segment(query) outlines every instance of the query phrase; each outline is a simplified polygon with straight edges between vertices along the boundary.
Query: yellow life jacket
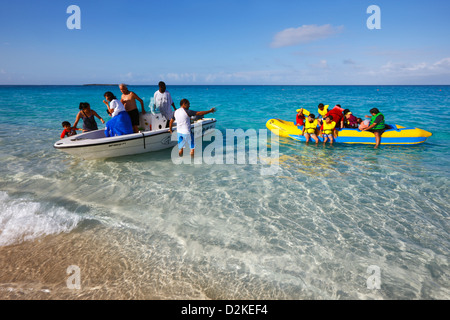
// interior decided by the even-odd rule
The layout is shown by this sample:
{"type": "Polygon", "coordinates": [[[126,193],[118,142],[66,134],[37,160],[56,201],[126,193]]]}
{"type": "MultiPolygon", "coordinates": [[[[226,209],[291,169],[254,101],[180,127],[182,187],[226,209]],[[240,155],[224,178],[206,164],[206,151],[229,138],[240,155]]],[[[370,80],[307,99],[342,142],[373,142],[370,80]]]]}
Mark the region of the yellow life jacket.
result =
{"type": "Polygon", "coordinates": [[[318,108],[318,112],[322,117],[323,118],[324,118],[328,111],[328,109],[329,105],[325,105],[322,111],[319,109],[318,108]]]}
{"type": "Polygon", "coordinates": [[[318,125],[318,121],[316,120],[315,119],[312,123],[307,120],[306,120],[304,125],[305,127],[305,131],[306,133],[311,134],[315,133],[315,131],[318,125]]]}
{"type": "MultiPolygon", "coordinates": [[[[308,110],[304,109],[303,110],[303,115],[305,116],[309,116],[310,112],[308,110]]],[[[296,111],[297,113],[300,112],[301,109],[297,109],[296,111]]]]}
{"type": "Polygon", "coordinates": [[[325,120],[323,123],[323,128],[322,132],[325,134],[332,134],[333,130],[334,130],[336,123],[337,122],[332,121],[329,125],[325,120]]]}

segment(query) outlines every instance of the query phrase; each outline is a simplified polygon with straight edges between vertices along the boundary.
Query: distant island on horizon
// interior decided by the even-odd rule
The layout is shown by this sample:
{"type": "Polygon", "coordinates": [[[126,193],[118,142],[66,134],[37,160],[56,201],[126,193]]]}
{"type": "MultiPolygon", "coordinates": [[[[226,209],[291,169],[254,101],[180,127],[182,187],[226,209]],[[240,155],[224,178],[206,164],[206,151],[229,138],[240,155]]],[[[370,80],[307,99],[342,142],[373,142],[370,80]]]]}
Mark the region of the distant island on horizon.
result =
{"type": "MultiPolygon", "coordinates": [[[[384,87],[389,86],[387,87],[416,86],[450,86],[450,84],[342,84],[336,85],[326,84],[322,85],[314,84],[305,84],[301,85],[295,84],[173,84],[170,86],[305,86],[309,86],[313,87],[318,86],[355,86],[380,87],[384,87]]],[[[119,84],[84,84],[81,86],[119,86],[119,84]]],[[[134,84],[136,85],[129,84],[125,84],[128,86],[157,86],[157,84],[134,84]]]]}

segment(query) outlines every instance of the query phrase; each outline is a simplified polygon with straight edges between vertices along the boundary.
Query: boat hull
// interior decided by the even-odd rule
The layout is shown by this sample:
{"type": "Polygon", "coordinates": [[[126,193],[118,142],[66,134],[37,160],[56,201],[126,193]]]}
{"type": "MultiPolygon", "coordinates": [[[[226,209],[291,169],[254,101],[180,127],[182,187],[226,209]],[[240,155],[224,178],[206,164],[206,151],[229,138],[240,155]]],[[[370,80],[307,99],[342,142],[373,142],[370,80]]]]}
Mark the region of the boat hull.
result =
{"type": "MultiPolygon", "coordinates": [[[[116,157],[139,154],[157,151],[173,147],[177,144],[176,137],[172,141],[172,136],[166,128],[162,129],[112,137],[105,137],[104,130],[97,130],[88,132],[74,136],[65,138],[54,143],[54,147],[59,150],[63,151],[73,156],[88,160],[109,158],[116,157]]],[[[201,139],[204,136],[212,133],[216,123],[216,119],[204,119],[193,124],[193,131],[200,127],[202,131],[202,135],[196,135],[197,139],[201,139]]],[[[173,131],[176,132],[176,126],[173,131]]]]}
{"type": "MultiPolygon", "coordinates": [[[[425,140],[433,134],[420,128],[407,128],[395,125],[388,125],[389,127],[382,135],[380,144],[385,145],[413,145],[423,143],[425,140]]],[[[306,138],[301,134],[303,127],[301,126],[297,126],[292,122],[286,121],[279,119],[271,119],[266,122],[266,127],[274,133],[282,137],[288,137],[298,141],[306,141],[306,138]]],[[[335,141],[336,143],[359,144],[375,144],[375,137],[373,133],[366,131],[361,131],[358,129],[345,129],[338,129],[338,135],[335,141]]],[[[319,141],[323,141],[322,137],[318,136],[319,141]]]]}

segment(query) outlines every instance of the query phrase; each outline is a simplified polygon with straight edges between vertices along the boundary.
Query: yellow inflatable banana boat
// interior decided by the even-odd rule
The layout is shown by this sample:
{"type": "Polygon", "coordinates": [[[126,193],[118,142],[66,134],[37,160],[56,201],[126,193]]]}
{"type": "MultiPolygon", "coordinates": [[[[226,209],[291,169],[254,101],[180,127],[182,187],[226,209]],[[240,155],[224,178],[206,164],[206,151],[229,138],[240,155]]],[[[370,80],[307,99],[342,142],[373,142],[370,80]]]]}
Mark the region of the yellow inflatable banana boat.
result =
{"type": "MultiPolygon", "coordinates": [[[[408,128],[402,126],[386,124],[386,129],[382,135],[380,144],[385,145],[410,145],[419,144],[425,142],[428,137],[433,135],[429,132],[422,129],[412,127],[408,128]]],[[[266,124],[266,127],[275,134],[281,137],[288,137],[298,141],[306,141],[306,140],[302,133],[303,126],[297,126],[292,122],[279,119],[269,119],[266,124]]],[[[373,133],[366,131],[362,131],[358,129],[351,129],[345,128],[343,129],[337,129],[338,136],[334,141],[338,143],[361,144],[375,144],[375,138],[373,133]]],[[[319,140],[322,141],[322,137],[318,136],[319,140]]]]}

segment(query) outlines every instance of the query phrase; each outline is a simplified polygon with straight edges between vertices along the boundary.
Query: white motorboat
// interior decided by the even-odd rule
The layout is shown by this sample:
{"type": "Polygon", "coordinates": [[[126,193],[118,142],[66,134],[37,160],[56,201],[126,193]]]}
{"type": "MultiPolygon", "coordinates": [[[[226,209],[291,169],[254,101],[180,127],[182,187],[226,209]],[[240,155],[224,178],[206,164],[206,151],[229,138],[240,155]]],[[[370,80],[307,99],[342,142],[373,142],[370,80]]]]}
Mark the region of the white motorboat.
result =
{"type": "MultiPolygon", "coordinates": [[[[161,114],[141,114],[140,119],[140,132],[136,133],[112,137],[105,137],[105,129],[91,131],[62,139],[54,143],[54,147],[67,153],[74,156],[89,160],[107,158],[138,154],[156,151],[173,147],[177,144],[176,134],[173,139],[166,125],[166,121],[161,114]]],[[[201,134],[195,134],[196,139],[201,139],[204,135],[212,134],[217,120],[213,118],[195,120],[192,125],[193,133],[200,132],[199,128],[201,128],[201,134]]],[[[176,132],[176,121],[173,126],[173,131],[176,132]]]]}

